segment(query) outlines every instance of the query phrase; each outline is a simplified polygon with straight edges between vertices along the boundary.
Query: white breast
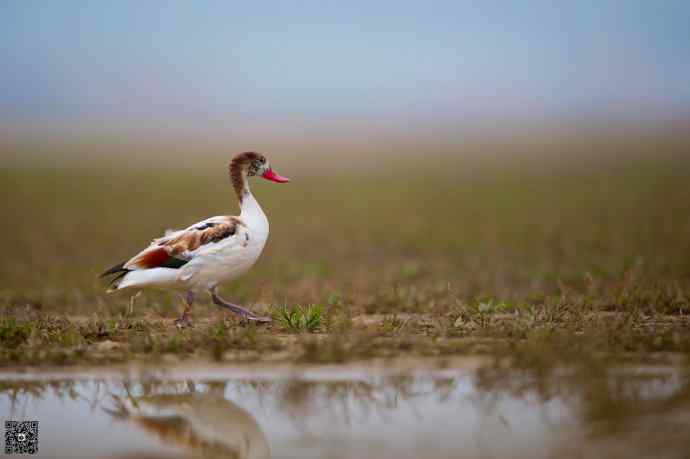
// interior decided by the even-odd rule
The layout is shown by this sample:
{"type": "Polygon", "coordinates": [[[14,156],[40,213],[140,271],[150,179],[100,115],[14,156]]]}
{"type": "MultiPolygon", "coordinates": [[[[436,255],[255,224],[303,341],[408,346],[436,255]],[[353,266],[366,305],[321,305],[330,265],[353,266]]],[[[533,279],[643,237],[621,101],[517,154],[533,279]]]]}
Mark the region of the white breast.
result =
{"type": "Polygon", "coordinates": [[[188,288],[195,290],[209,289],[221,283],[232,280],[245,273],[255,264],[262,252],[269,234],[269,226],[267,218],[253,196],[250,194],[243,199],[242,211],[239,217],[245,226],[238,226],[238,231],[232,236],[212,245],[180,269],[178,280],[188,288]]]}

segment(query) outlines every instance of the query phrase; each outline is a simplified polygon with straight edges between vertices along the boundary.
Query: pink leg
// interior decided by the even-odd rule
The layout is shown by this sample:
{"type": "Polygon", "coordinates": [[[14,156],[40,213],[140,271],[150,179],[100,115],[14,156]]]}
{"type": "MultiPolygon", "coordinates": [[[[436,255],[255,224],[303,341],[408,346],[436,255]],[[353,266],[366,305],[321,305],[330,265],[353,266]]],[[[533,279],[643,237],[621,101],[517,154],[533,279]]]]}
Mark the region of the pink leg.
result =
{"type": "Polygon", "coordinates": [[[240,306],[226,301],[221,298],[217,295],[216,288],[210,290],[213,301],[216,305],[226,308],[246,320],[252,321],[263,322],[270,322],[273,320],[269,317],[258,316],[249,310],[240,306]]]}

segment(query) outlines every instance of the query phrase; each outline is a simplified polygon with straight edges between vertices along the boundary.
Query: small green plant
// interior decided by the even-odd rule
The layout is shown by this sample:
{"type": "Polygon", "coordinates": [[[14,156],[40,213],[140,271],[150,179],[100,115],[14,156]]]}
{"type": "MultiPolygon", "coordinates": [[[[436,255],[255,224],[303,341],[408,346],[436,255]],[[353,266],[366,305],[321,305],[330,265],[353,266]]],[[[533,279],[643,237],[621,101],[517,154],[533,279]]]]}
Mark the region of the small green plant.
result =
{"type": "Polygon", "coordinates": [[[276,308],[273,315],[275,320],[285,329],[295,332],[300,332],[304,331],[313,332],[320,327],[324,314],[324,309],[323,305],[317,304],[313,304],[306,307],[299,305],[292,307],[285,305],[280,306],[276,308]]]}
{"type": "Polygon", "coordinates": [[[173,353],[178,353],[182,351],[183,346],[183,342],[179,334],[173,334],[165,343],[163,351],[173,353]]]}
{"type": "Polygon", "coordinates": [[[118,329],[118,323],[116,319],[112,318],[105,320],[105,331],[107,335],[112,336],[116,334],[118,329]]]}
{"type": "Polygon", "coordinates": [[[404,321],[397,316],[396,314],[392,314],[384,317],[382,321],[379,325],[379,331],[384,334],[393,334],[399,331],[403,328],[407,321],[404,321]]]}
{"type": "Polygon", "coordinates": [[[475,307],[477,312],[484,313],[503,313],[511,311],[516,309],[514,305],[506,301],[490,298],[478,301],[475,307]]]}
{"type": "Polygon", "coordinates": [[[13,318],[3,319],[0,322],[0,343],[9,348],[15,348],[27,341],[31,333],[32,329],[31,324],[26,322],[22,323],[18,322],[13,318]]]}
{"type": "Polygon", "coordinates": [[[338,297],[334,302],[332,296],[328,301],[328,307],[326,312],[324,313],[323,322],[324,329],[329,333],[343,333],[352,329],[353,324],[350,312],[342,303],[341,299],[338,297]]]}

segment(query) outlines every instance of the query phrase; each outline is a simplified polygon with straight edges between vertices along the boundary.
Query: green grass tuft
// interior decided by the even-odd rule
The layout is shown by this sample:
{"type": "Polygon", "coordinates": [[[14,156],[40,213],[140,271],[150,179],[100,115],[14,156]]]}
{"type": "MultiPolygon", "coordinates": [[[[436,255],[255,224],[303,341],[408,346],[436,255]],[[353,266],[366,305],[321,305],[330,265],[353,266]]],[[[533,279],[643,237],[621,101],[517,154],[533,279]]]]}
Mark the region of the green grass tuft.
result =
{"type": "Polygon", "coordinates": [[[274,319],[285,329],[294,332],[301,332],[305,331],[314,333],[321,325],[324,315],[324,307],[320,304],[313,304],[306,307],[299,305],[292,307],[285,305],[276,307],[273,315],[274,319]]]}
{"type": "Polygon", "coordinates": [[[21,323],[12,318],[0,320],[0,342],[4,347],[11,348],[15,348],[27,341],[31,334],[32,328],[30,323],[26,322],[21,323]]]}

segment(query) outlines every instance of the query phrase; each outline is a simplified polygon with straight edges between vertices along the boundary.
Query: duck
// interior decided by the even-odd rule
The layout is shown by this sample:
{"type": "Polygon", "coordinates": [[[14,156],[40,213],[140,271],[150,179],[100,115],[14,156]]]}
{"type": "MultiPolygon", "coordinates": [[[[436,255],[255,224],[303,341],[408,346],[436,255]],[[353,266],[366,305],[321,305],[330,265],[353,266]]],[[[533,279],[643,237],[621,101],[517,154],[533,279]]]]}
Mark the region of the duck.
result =
{"type": "Polygon", "coordinates": [[[108,292],[143,288],[173,289],[184,294],[185,306],[182,316],[175,321],[175,325],[180,328],[191,326],[191,310],[196,297],[200,292],[209,292],[213,303],[232,312],[245,321],[270,322],[270,318],[257,315],[250,310],[221,298],[218,293],[218,285],[237,278],[248,271],[260,257],[269,235],[269,222],[263,210],[249,188],[249,178],[258,177],[277,183],[286,184],[291,180],[274,171],[265,155],[250,151],[234,155],[228,166],[229,177],[240,207],[240,216],[216,216],[205,219],[182,230],[168,230],[162,237],[156,238],[146,247],[127,261],[115,265],[101,274],[100,278],[109,278],[108,292]]]}

